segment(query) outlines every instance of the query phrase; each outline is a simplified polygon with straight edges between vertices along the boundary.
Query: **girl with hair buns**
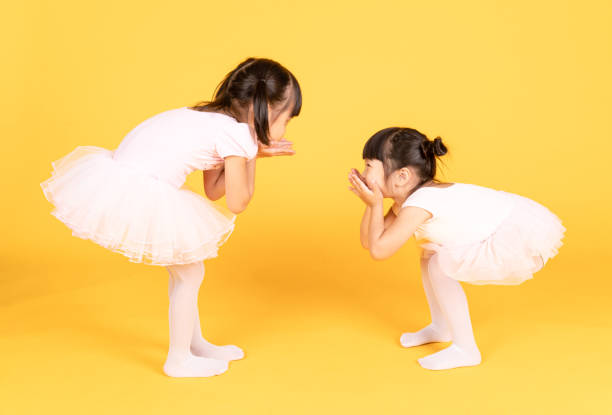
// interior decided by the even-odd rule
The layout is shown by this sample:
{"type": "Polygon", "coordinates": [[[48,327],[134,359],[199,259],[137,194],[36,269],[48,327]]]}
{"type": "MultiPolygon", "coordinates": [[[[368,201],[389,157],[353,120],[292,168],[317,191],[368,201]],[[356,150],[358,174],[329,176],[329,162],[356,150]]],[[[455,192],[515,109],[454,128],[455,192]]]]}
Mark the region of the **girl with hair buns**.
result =
{"type": "Polygon", "coordinates": [[[130,261],[166,267],[169,274],[169,350],[163,369],[165,374],[172,377],[207,377],[226,372],[229,361],[243,358],[243,351],[234,345],[218,346],[210,343],[202,336],[197,301],[199,289],[204,277],[204,260],[217,256],[217,251],[234,229],[235,215],[245,210],[253,196],[256,158],[294,154],[291,143],[283,138],[287,123],[300,113],[302,98],[299,84],[291,72],[273,60],[248,58],[228,73],[217,89],[213,101],[164,111],[145,120],[131,130],[114,151],[92,146],[81,146],[53,164],[53,175],[41,184],[45,196],[56,207],[51,213],[72,230],[72,234],[127,256],[130,261]],[[227,206],[232,214],[222,212],[201,196],[182,187],[187,175],[196,170],[203,170],[203,183],[206,196],[214,201],[225,195],[227,206]]]}
{"type": "Polygon", "coordinates": [[[561,245],[565,230],[558,217],[545,207],[525,197],[472,184],[441,182],[435,179],[437,160],[448,152],[440,137],[430,140],[416,129],[398,127],[384,129],[376,133],[366,142],[363,152],[365,168],[362,174],[353,168],[349,174],[350,189],[367,205],[361,224],[361,243],[376,260],[392,256],[413,234],[422,249],[420,262],[423,284],[431,315],[431,324],[416,332],[404,333],[399,340],[403,347],[412,347],[427,343],[453,341],[449,347],[418,360],[425,369],[437,370],[476,365],[481,362],[481,355],[474,338],[466,297],[460,283],[515,285],[532,278],[532,274],[540,270],[548,260],[556,255],[561,245]],[[393,198],[394,204],[387,213],[383,213],[383,198],[393,198]]]}

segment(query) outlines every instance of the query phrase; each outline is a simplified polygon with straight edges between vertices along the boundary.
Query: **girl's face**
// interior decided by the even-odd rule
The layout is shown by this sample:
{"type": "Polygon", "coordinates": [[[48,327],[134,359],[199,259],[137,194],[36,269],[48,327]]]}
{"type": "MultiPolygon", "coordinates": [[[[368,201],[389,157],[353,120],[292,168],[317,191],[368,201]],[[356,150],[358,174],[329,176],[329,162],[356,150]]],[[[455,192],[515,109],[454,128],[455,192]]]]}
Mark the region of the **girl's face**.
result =
{"type": "Polygon", "coordinates": [[[365,159],[365,168],[362,174],[366,181],[377,183],[384,197],[389,198],[393,198],[397,196],[405,196],[405,193],[413,188],[418,180],[418,177],[411,168],[407,167],[402,168],[395,171],[385,178],[384,166],[380,160],[372,159],[365,159]]]}
{"type": "MultiPolygon", "coordinates": [[[[269,105],[268,106],[268,120],[269,138],[271,142],[282,140],[285,134],[287,125],[292,117],[292,108],[290,107],[280,113],[269,105]]],[[[253,104],[252,103],[249,107],[248,123],[253,137],[256,137],[254,122],[253,104]]]]}
{"type": "Polygon", "coordinates": [[[365,167],[362,176],[366,179],[366,183],[376,183],[381,190],[384,197],[391,197],[387,188],[387,184],[385,178],[383,164],[380,160],[372,159],[364,159],[365,167]]]}
{"type": "Polygon", "coordinates": [[[278,141],[284,138],[285,133],[288,122],[291,120],[292,108],[289,108],[277,115],[275,119],[271,119],[272,115],[271,108],[269,108],[269,137],[271,141],[278,141]]]}

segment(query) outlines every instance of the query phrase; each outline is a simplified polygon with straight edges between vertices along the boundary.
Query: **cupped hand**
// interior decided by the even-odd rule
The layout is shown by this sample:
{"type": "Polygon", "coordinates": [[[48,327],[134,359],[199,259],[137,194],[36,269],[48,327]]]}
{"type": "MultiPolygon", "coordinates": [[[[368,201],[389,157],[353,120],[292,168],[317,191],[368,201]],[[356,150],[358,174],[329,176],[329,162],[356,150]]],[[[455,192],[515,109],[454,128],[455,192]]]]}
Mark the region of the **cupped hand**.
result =
{"type": "Polygon", "coordinates": [[[296,153],[292,148],[293,143],[285,139],[275,141],[271,141],[269,145],[265,145],[259,142],[259,148],[258,152],[257,157],[270,157],[275,156],[292,155],[296,153]]]}
{"type": "Polygon", "coordinates": [[[367,206],[372,206],[382,202],[383,198],[382,191],[376,182],[365,179],[356,169],[352,169],[348,177],[351,184],[348,189],[355,193],[367,206]]]}
{"type": "Polygon", "coordinates": [[[366,179],[357,169],[353,168],[351,169],[351,173],[352,173],[358,177],[362,182],[367,184],[366,181],[366,179]]]}

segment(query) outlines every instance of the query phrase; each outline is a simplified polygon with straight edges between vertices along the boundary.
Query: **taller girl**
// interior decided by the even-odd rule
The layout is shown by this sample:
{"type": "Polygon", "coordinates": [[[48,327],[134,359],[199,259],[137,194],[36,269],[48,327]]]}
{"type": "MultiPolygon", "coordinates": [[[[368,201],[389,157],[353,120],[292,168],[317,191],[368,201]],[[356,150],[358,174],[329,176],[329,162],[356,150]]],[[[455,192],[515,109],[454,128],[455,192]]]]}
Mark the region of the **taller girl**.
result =
{"type": "Polygon", "coordinates": [[[199,289],[204,277],[204,260],[217,256],[218,249],[233,231],[235,216],[222,213],[203,197],[183,187],[187,175],[195,170],[203,170],[205,195],[214,201],[225,195],[228,209],[235,215],[245,210],[253,195],[256,161],[257,157],[294,154],[291,143],[283,138],[288,121],[300,113],[302,99],[300,87],[295,77],[279,63],[268,59],[248,58],[232,70],[219,85],[212,101],[165,111],[146,119],[130,131],[115,150],[89,146],[81,146],[54,163],[52,177],[41,183],[45,196],[55,207],[52,214],[69,227],[75,236],[91,240],[104,247],[127,256],[130,261],[166,267],[169,273],[169,350],[163,370],[170,377],[203,377],[217,375],[227,370],[229,361],[243,358],[243,351],[235,346],[216,346],[205,340],[201,332],[197,302],[199,289]]]}

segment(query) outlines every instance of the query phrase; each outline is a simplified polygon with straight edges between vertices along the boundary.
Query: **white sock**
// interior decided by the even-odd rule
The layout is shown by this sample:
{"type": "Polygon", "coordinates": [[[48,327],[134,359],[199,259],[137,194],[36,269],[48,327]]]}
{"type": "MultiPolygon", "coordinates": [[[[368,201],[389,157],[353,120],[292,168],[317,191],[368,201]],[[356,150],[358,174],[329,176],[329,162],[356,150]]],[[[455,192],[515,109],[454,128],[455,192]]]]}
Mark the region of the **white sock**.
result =
{"type": "Polygon", "coordinates": [[[478,350],[467,352],[463,350],[457,345],[453,344],[448,347],[438,352],[428,356],[418,359],[419,364],[424,368],[432,370],[441,370],[465,366],[471,366],[478,365],[481,361],[481,357],[478,350]]]}
{"type": "Polygon", "coordinates": [[[412,347],[428,343],[437,342],[446,342],[451,340],[450,332],[443,332],[432,323],[417,332],[411,332],[403,333],[400,338],[400,342],[403,347],[412,347]]]}
{"type": "Polygon", "coordinates": [[[209,342],[202,336],[199,318],[197,311],[196,312],[196,322],[194,326],[194,331],[191,344],[191,351],[194,355],[218,359],[228,361],[238,360],[244,358],[244,352],[238,347],[234,345],[215,345],[209,342]]]}
{"type": "Polygon", "coordinates": [[[194,264],[167,266],[172,280],[169,284],[169,332],[170,336],[168,356],[164,366],[164,371],[168,376],[177,377],[205,377],[217,375],[226,371],[229,363],[221,360],[196,356],[191,353],[190,347],[197,310],[197,299],[199,288],[202,282],[204,274],[203,262],[193,263],[194,264]]]}
{"type": "Polygon", "coordinates": [[[208,377],[218,375],[224,373],[228,368],[228,363],[225,361],[195,356],[191,354],[185,355],[171,355],[169,354],[163,368],[165,374],[172,377],[208,377]]]}

